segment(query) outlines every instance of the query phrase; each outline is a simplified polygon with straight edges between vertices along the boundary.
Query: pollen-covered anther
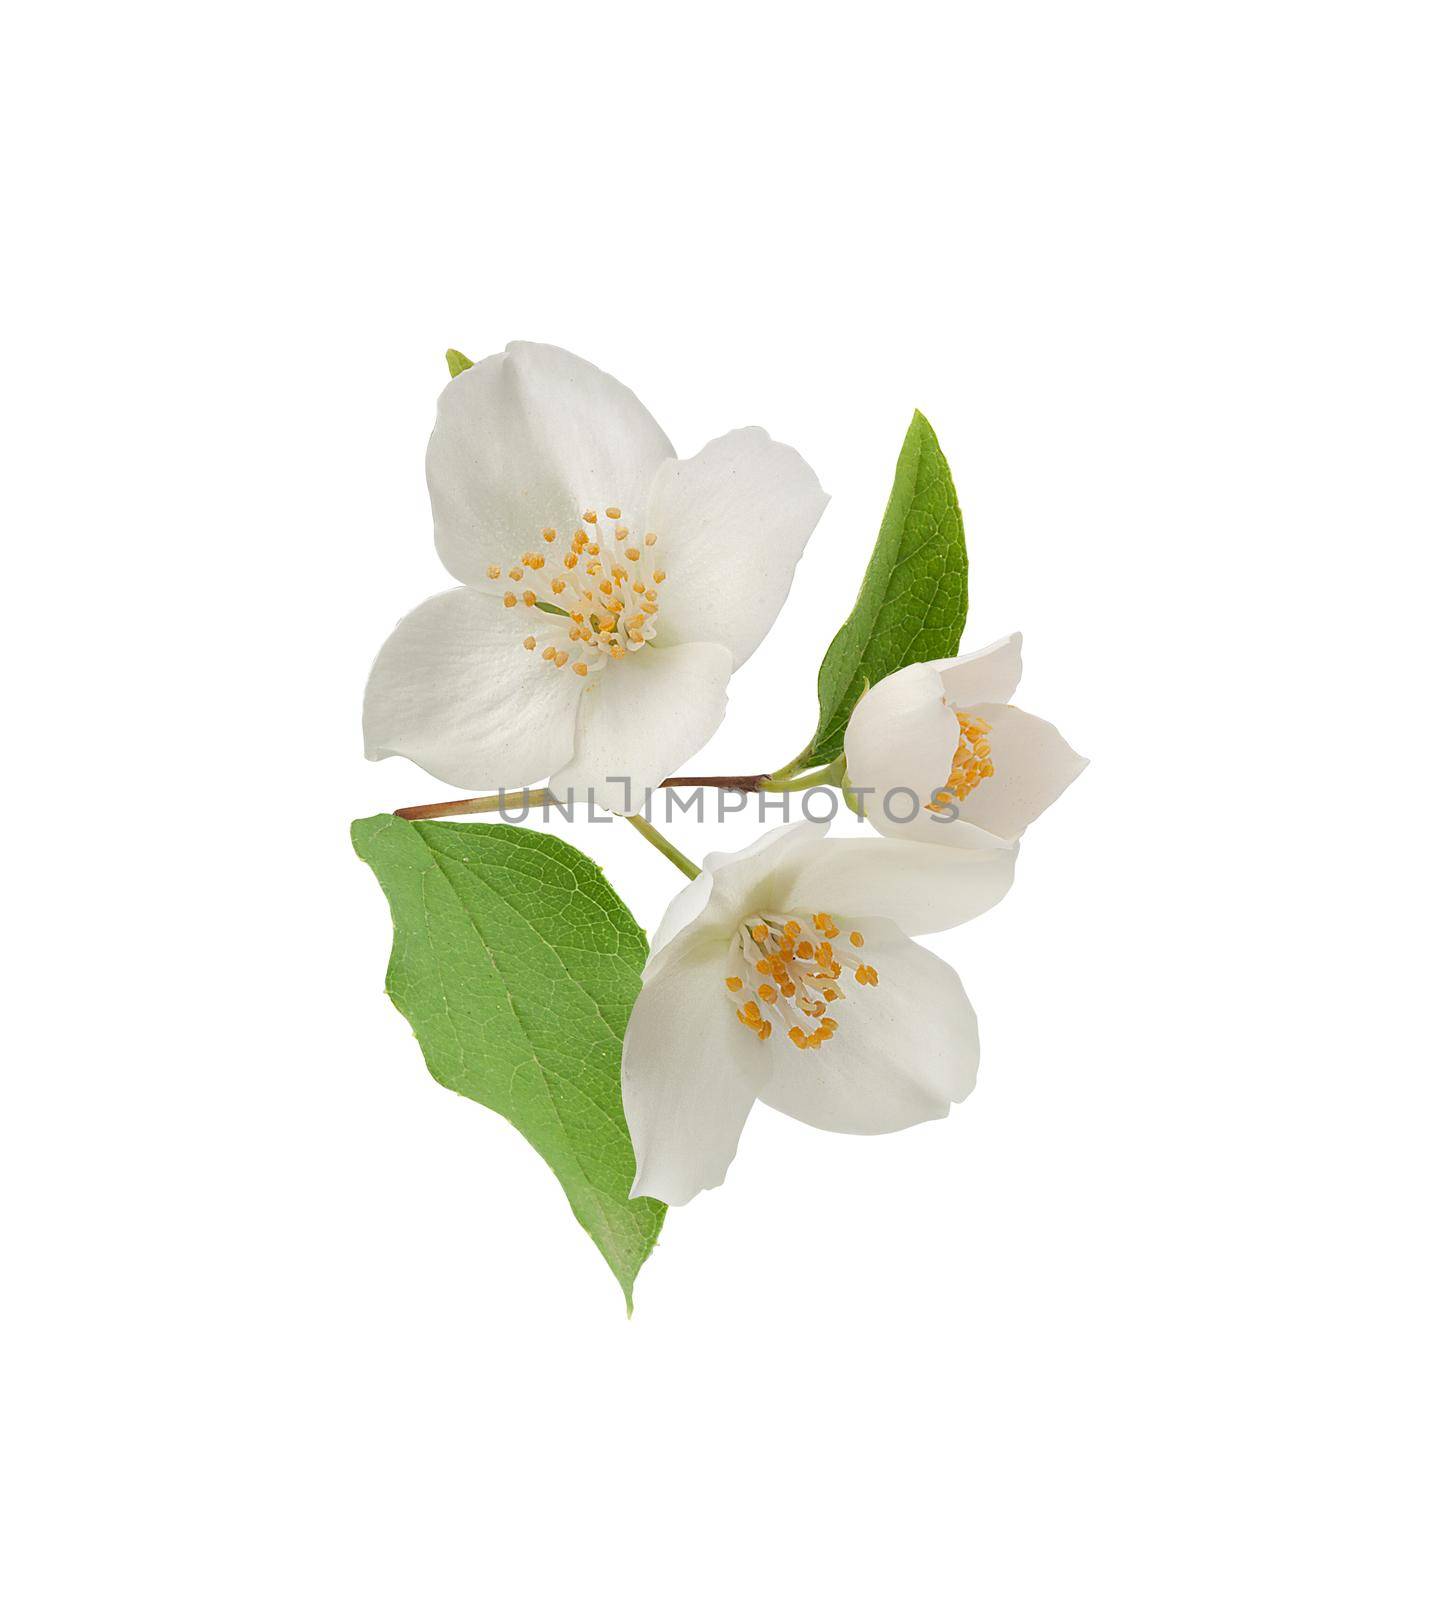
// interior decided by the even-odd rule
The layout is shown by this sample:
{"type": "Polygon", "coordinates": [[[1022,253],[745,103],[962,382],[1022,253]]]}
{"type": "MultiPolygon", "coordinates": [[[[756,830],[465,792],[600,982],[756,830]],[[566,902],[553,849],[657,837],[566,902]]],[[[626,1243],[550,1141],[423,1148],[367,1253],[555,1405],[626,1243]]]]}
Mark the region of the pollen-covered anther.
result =
{"type": "Polygon", "coordinates": [[[990,724],[967,713],[956,712],[960,738],[952,759],[951,771],[944,785],[936,790],[928,809],[938,812],[945,811],[951,804],[964,800],[982,781],[994,775],[995,769],[991,759],[990,724]]]}
{"type": "Polygon", "coordinates": [[[833,940],[845,936],[852,951],[861,949],[866,941],[861,930],[844,931],[830,913],[811,913],[807,920],[811,929],[824,937],[813,940],[800,937],[805,927],[800,919],[768,912],[762,920],[748,920],[740,926],[735,947],[741,970],[726,977],[725,985],[730,994],[738,994],[749,982],[756,995],[736,1011],[736,1018],[763,1039],[771,1036],[760,1028],[776,1021],[797,1049],[821,1049],[837,1031],[839,1023],[830,1008],[844,998],[840,978],[848,969],[861,989],[878,985],[878,971],[847,952],[837,955],[833,940]]]}
{"type": "MultiPolygon", "coordinates": [[[[530,649],[546,643],[555,653],[542,652],[541,659],[555,666],[571,665],[574,673],[583,678],[655,640],[658,592],[644,584],[636,564],[643,554],[635,543],[601,558],[596,532],[601,513],[589,507],[580,512],[579,523],[561,540],[558,527],[540,528],[537,547],[524,551],[510,568],[490,563],[486,568],[488,583],[518,585],[528,576],[537,575],[534,587],[495,590],[507,610],[521,607],[530,612],[530,649]],[[562,646],[578,646],[572,657],[562,646]]],[[[604,510],[620,541],[630,541],[630,530],[618,505],[604,510]]],[[[657,535],[646,535],[644,544],[652,544],[657,535]]]]}

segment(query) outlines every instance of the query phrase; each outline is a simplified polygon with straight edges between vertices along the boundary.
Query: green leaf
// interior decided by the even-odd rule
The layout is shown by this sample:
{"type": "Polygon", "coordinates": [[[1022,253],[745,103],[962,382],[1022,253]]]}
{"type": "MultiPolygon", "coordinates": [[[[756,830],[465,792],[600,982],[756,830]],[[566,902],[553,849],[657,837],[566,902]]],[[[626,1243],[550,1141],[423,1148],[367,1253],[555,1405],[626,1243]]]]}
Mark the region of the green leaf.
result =
{"type": "Polygon", "coordinates": [[[445,355],[450,377],[455,377],[475,364],[460,352],[451,348],[446,351],[445,355]]]}
{"type": "Polygon", "coordinates": [[[666,1207],[656,1200],[627,1198],[637,1168],[621,1102],[620,1063],[623,1034],[639,988],[648,946],[642,931],[591,859],[557,837],[507,825],[415,822],[384,814],[353,823],[353,846],[377,876],[391,907],[395,932],[386,991],[414,1029],[430,1072],[439,1082],[507,1117],[553,1169],[579,1222],[592,1238],[621,1284],[631,1314],[634,1278],[658,1238],[666,1207]]]}
{"type": "Polygon", "coordinates": [[[883,521],[854,609],[829,646],[818,674],[820,719],[809,748],[796,763],[798,768],[832,761],[842,753],[844,732],[852,709],[866,687],[913,663],[955,654],[967,616],[967,557],[962,519],[949,468],[929,421],[917,410],[908,428],[883,521]]]}

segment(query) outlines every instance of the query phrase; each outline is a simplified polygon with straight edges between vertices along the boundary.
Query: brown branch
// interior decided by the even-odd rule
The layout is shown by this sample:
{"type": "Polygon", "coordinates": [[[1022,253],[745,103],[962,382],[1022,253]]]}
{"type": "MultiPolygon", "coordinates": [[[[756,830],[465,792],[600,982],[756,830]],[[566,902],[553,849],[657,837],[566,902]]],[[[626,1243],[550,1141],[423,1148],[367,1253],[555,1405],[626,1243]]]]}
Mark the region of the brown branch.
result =
{"type": "Polygon", "coordinates": [[[663,779],[658,787],[711,787],[748,793],[759,792],[771,775],[767,773],[750,775],[720,776],[677,776],[663,779]]]}
{"type": "Polygon", "coordinates": [[[467,800],[458,800],[398,808],[394,813],[396,817],[408,820],[425,820],[468,813],[476,809],[472,802],[467,800]]]}
{"type": "MultiPolygon", "coordinates": [[[[404,820],[430,820],[454,816],[488,813],[557,802],[547,789],[529,790],[437,802],[400,808],[392,814],[404,820]]],[[[759,793],[772,776],[767,773],[727,776],[680,776],[664,779],[658,787],[707,787],[747,793],[759,793]]]]}
{"type": "Polygon", "coordinates": [[[553,799],[547,788],[505,794],[476,797],[399,808],[393,814],[401,819],[412,820],[428,820],[451,816],[481,813],[543,804],[553,799]]]}

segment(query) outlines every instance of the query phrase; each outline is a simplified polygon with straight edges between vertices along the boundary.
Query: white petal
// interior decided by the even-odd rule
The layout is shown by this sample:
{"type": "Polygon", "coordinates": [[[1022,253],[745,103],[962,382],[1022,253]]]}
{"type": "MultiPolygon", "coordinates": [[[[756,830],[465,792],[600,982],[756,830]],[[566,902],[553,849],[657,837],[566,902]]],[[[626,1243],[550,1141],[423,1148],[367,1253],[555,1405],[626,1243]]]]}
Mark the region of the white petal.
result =
{"type": "Polygon", "coordinates": [[[1071,748],[1053,725],[1013,706],[986,703],[968,708],[989,725],[993,775],[980,783],[958,806],[961,819],[1012,841],[1055,800],[1089,763],[1071,748]]]}
{"type": "Polygon", "coordinates": [[[571,673],[555,671],[523,647],[523,629],[497,599],[463,587],[432,597],[403,618],[380,651],[367,684],[364,707],[365,753],[370,760],[403,755],[443,782],[474,789],[509,788],[543,778],[570,759],[582,682],[571,673]]]}
{"type": "Polygon", "coordinates": [[[655,786],[707,743],[724,718],[731,664],[727,650],[714,643],[694,643],[664,648],[648,646],[608,665],[590,681],[581,700],[573,760],[555,776],[551,787],[559,797],[571,790],[579,798],[592,791],[597,806],[621,812],[638,812],[645,802],[644,790],[655,786]]]}
{"type": "Polygon", "coordinates": [[[656,934],[656,952],[671,940],[687,944],[707,936],[729,938],[749,913],[798,908],[852,920],[886,917],[910,933],[940,932],[977,916],[998,902],[1011,885],[1018,846],[1008,844],[986,849],[962,849],[890,839],[832,839],[824,822],[803,821],[770,830],[741,852],[707,854],[701,875],[679,898],[656,934]],[[708,878],[707,892],[698,886],[708,878]]]}
{"type": "Polygon", "coordinates": [[[738,852],[711,852],[704,857],[701,872],[669,904],[651,943],[650,965],[657,961],[666,947],[682,935],[689,942],[709,938],[730,940],[748,911],[774,908],[779,902],[769,899],[776,876],[783,870],[783,885],[794,882],[787,865],[802,838],[824,838],[829,825],[808,820],[771,829],[738,852]]]}
{"type": "Polygon", "coordinates": [[[878,816],[886,816],[886,796],[903,790],[916,803],[908,806],[900,795],[894,800],[901,816],[925,810],[949,775],[960,732],[954,709],[947,705],[941,675],[929,664],[916,664],[896,672],[868,690],[853,710],[843,739],[850,784],[862,794],[870,818],[879,828],[878,816]]]}
{"type": "Polygon", "coordinates": [[[650,942],[650,953],[645,969],[646,975],[676,938],[699,930],[708,911],[713,885],[712,874],[702,869],[699,875],[686,884],[669,903],[650,942]]]}
{"type": "Polygon", "coordinates": [[[768,1048],[736,1021],[734,1005],[724,983],[726,971],[724,947],[713,945],[692,951],[676,951],[649,972],[631,1014],[622,1048],[622,1102],[638,1162],[632,1196],[648,1195],[676,1206],[721,1183],[733,1158],[745,1120],[768,1073],[768,1048]]]}
{"type": "Polygon", "coordinates": [[[535,545],[542,528],[573,529],[583,509],[618,506],[634,519],[644,516],[649,489],[661,462],[674,456],[667,437],[630,389],[568,351],[546,345],[516,342],[453,378],[440,395],[437,420],[428,448],[427,471],[439,557],[454,577],[469,585],[483,582],[488,563],[509,564],[535,545]]]}
{"type": "Polygon", "coordinates": [[[744,849],[734,852],[713,852],[705,856],[703,865],[714,880],[710,918],[732,934],[748,913],[789,906],[803,851],[826,838],[829,824],[806,819],[769,830],[744,849]]]}
{"type": "Polygon", "coordinates": [[[971,919],[998,903],[1012,884],[1017,847],[972,850],[894,839],[814,839],[797,846],[785,871],[771,887],[775,905],[824,912],[840,919],[887,918],[911,934],[942,931],[971,919]]]}
{"type": "Polygon", "coordinates": [[[1022,670],[1021,657],[1022,636],[1018,631],[976,652],[936,664],[943,681],[947,698],[953,706],[963,709],[981,702],[1005,703],[1011,699],[1018,686],[1022,670]]]}
{"type": "Polygon", "coordinates": [[[765,1103],[797,1119],[825,1130],[861,1134],[885,1133],[943,1116],[970,1092],[975,1082],[980,1047],[975,1016],[954,968],[901,935],[892,925],[866,922],[864,954],[880,975],[875,988],[847,982],[831,1013],[839,1019],[839,1031],[818,1050],[772,1049],[772,1075],[758,1095],[765,1103]]]}
{"type": "Polygon", "coordinates": [[[932,846],[976,851],[1010,849],[1015,841],[1000,837],[987,829],[964,819],[959,802],[951,802],[957,807],[954,815],[949,810],[938,812],[925,809],[913,816],[907,816],[903,799],[899,815],[906,820],[897,821],[889,813],[899,802],[891,798],[882,803],[867,799],[867,818],[878,833],[887,838],[913,841],[932,846]]]}
{"type": "Polygon", "coordinates": [[[659,635],[671,641],[712,640],[728,646],[737,668],[753,653],[778,615],[790,587],[797,561],[828,500],[812,470],[794,449],[771,440],[762,428],[745,428],[716,439],[689,460],[667,462],[659,469],[649,504],[648,529],[659,536],[655,554],[668,573],[667,587],[660,589],[659,635]]]}

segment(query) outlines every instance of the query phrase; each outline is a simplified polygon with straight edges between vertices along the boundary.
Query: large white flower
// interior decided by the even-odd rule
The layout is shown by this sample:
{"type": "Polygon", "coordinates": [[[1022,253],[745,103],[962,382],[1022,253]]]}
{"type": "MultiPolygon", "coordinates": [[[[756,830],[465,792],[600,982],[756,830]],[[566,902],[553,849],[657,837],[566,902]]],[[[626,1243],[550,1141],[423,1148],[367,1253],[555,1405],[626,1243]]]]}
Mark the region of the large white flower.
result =
{"type": "Polygon", "coordinates": [[[595,791],[601,803],[621,810],[625,795],[610,777],[632,779],[631,803],[705,744],[723,718],[728,677],[758,646],[783,604],[800,554],[828,501],[800,454],[753,427],[726,434],[683,462],[633,392],[599,369],[559,348],[518,342],[453,378],[442,394],[426,460],[438,553],[464,587],[432,597],[403,619],[381,650],[366,689],[363,730],[368,758],[404,755],[438,778],[461,787],[507,788],[547,777],[556,793],[595,791]]]}
{"type": "Polygon", "coordinates": [[[955,660],[910,665],[872,686],[855,706],[843,740],[849,784],[858,790],[868,819],[882,834],[974,849],[1015,840],[1088,765],[1051,724],[1008,704],[1020,680],[1022,636],[1018,633],[955,660]]]}
{"type": "Polygon", "coordinates": [[[826,824],[805,821],[775,829],[741,852],[706,856],[703,871],[671,903],[656,934],[622,1049],[623,1104],[638,1163],[633,1191],[677,1205],[722,1182],[755,1099],[824,1130],[883,1133],[942,1116],[974,1086],[978,1057],[976,1018],[954,970],[908,936],[952,927],[995,905],[1011,885],[1016,847],[969,851],[874,839],[828,840],[826,824]]]}

